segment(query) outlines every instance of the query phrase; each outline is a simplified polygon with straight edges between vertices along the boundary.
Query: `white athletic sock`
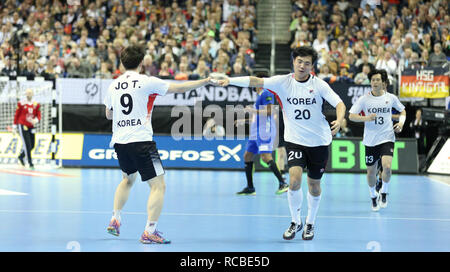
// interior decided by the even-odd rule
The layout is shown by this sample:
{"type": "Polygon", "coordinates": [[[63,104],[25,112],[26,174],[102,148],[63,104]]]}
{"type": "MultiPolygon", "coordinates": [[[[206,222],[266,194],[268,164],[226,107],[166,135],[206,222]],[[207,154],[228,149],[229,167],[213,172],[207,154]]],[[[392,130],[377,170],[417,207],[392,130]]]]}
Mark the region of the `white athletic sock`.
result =
{"type": "Polygon", "coordinates": [[[321,195],[317,196],[312,196],[308,190],[307,196],[308,208],[308,213],[306,221],[307,224],[312,224],[314,225],[320,202],[321,198],[321,195]]]}
{"type": "Polygon", "coordinates": [[[382,181],[382,187],[380,191],[382,193],[386,193],[388,192],[389,182],[382,181]]]}
{"type": "Polygon", "coordinates": [[[377,197],[376,186],[370,187],[369,185],[370,197],[373,198],[377,197]]]}
{"type": "Polygon", "coordinates": [[[301,187],[300,189],[296,191],[291,191],[293,190],[289,189],[287,195],[292,221],[298,224],[300,224],[301,223],[300,212],[302,204],[303,199],[303,195],[301,187]]]}
{"type": "Polygon", "coordinates": [[[150,221],[148,219],[146,225],[145,230],[150,234],[154,233],[156,229],[157,223],[156,221],[150,221]]]}
{"type": "Polygon", "coordinates": [[[114,210],[113,213],[112,219],[117,219],[120,223],[121,221],[121,210],[114,210]]]}

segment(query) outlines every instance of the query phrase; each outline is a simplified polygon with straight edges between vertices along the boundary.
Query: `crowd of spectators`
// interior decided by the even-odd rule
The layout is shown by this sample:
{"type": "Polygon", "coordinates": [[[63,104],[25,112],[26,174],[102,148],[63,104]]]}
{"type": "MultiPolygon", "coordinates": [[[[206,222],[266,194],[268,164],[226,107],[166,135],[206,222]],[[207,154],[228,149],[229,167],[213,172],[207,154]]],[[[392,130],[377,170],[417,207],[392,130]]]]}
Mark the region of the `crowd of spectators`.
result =
{"type": "Polygon", "coordinates": [[[256,0],[189,0],[183,1],[111,0],[81,0],[79,5],[70,6],[77,1],[52,0],[8,0],[0,2],[0,70],[2,75],[11,77],[24,76],[31,80],[38,75],[50,81],[60,77],[77,78],[115,78],[122,73],[119,60],[121,49],[132,44],[139,44],[146,47],[146,54],[143,64],[142,73],[168,79],[188,79],[203,78],[214,72],[230,75],[250,75],[255,64],[254,51],[257,47],[256,28],[256,0]]]}
{"type": "MultiPolygon", "coordinates": [[[[0,3],[0,70],[2,75],[11,77],[26,76],[29,80],[38,75],[50,80],[60,77],[83,78],[114,78],[121,74],[119,57],[121,49],[131,44],[142,44],[147,50],[142,73],[163,78],[183,79],[203,78],[214,72],[235,76],[252,74],[257,46],[256,11],[256,0],[188,0],[184,1],[82,0],[80,5],[70,6],[63,0],[7,0],[0,3]]],[[[415,68],[422,66],[441,66],[446,63],[450,54],[450,27],[449,2],[444,0],[423,1],[419,0],[400,1],[396,0],[370,1],[292,0],[293,12],[289,30],[291,35],[290,46],[311,45],[320,53],[315,73],[328,82],[368,83],[367,75],[372,68],[382,68],[388,71],[391,82],[395,83],[398,69],[415,68]]]]}
{"type": "Polygon", "coordinates": [[[387,70],[391,84],[397,83],[398,69],[407,69],[427,66],[440,67],[447,65],[450,54],[450,38],[449,31],[450,27],[449,2],[445,0],[435,0],[431,1],[411,0],[406,1],[392,0],[371,1],[367,0],[358,1],[292,0],[293,11],[289,30],[291,34],[290,47],[294,48],[298,46],[307,45],[313,46],[319,54],[316,70],[318,76],[330,83],[339,82],[362,84],[369,84],[368,73],[374,68],[387,70]]]}

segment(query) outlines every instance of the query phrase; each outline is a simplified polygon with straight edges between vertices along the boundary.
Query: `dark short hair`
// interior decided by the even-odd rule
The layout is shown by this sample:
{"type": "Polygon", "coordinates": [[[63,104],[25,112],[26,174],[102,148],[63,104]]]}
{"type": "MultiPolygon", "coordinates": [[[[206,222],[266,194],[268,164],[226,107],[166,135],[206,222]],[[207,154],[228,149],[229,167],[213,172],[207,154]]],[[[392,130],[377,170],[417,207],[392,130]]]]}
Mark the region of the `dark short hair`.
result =
{"type": "Polygon", "coordinates": [[[123,49],[120,55],[120,59],[125,69],[136,69],[142,61],[145,55],[145,51],[143,47],[135,45],[127,47],[123,49]]]}
{"type": "Polygon", "coordinates": [[[295,48],[292,52],[292,61],[296,59],[299,56],[303,57],[307,56],[311,56],[312,58],[312,63],[314,64],[318,58],[318,54],[313,47],[309,46],[302,46],[295,48]]]}
{"type": "Polygon", "coordinates": [[[369,80],[371,81],[372,77],[377,74],[380,74],[381,76],[382,82],[386,83],[388,86],[389,84],[388,76],[386,70],[382,69],[373,69],[368,75],[369,80]]]}

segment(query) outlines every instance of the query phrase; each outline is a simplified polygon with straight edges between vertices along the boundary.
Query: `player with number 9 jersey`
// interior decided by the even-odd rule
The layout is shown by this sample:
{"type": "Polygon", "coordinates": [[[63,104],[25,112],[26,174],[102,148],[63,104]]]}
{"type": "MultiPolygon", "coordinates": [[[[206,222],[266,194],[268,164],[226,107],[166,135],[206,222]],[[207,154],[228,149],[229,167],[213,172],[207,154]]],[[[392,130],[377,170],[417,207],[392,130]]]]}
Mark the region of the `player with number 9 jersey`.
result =
{"type": "Polygon", "coordinates": [[[170,240],[163,238],[156,228],[158,219],[161,213],[165,190],[164,171],[156,144],[153,140],[153,131],[151,122],[153,106],[157,95],[164,95],[168,93],[182,93],[211,83],[210,78],[180,83],[169,83],[157,78],[139,74],[145,54],[145,49],[137,44],[123,49],[120,55],[121,65],[126,69],[125,73],[112,82],[104,99],[106,118],[113,121],[113,133],[110,144],[115,149],[123,178],[116,190],[114,197],[114,204],[113,215],[106,232],[119,237],[121,222],[121,211],[128,199],[131,188],[136,180],[137,172],[140,174],[142,181],[148,183],[151,188],[147,204],[147,221],[144,232],[139,240],[145,244],[155,243],[164,244],[170,243],[170,240]]]}
{"type": "Polygon", "coordinates": [[[169,87],[168,83],[156,77],[150,77],[138,73],[134,71],[127,71],[112,82],[104,99],[104,103],[106,107],[113,110],[113,135],[109,147],[113,147],[115,143],[124,144],[134,142],[149,141],[153,141],[153,131],[151,121],[153,106],[157,95],[165,95],[169,87]]]}

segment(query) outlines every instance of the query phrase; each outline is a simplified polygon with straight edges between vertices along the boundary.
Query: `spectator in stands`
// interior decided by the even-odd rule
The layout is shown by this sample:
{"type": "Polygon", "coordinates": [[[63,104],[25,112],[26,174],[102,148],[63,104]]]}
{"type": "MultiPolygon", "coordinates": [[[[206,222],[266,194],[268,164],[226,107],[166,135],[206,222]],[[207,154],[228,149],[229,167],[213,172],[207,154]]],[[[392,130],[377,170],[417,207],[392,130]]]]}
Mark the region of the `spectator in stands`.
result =
{"type": "Polygon", "coordinates": [[[330,81],[329,80],[333,75],[334,74],[330,73],[329,66],[326,64],[320,66],[320,71],[318,75],[317,76],[322,79],[326,81],[330,81]]]}
{"type": "Polygon", "coordinates": [[[155,63],[154,63],[152,55],[148,54],[144,57],[143,61],[142,70],[143,70],[142,72],[148,76],[157,76],[158,74],[158,69],[155,63]]]}
{"type": "Polygon", "coordinates": [[[67,68],[68,77],[75,78],[89,78],[93,76],[93,71],[91,65],[90,65],[84,61],[80,61],[80,59],[76,57],[73,57],[68,61],[67,68]]]}
{"type": "Polygon", "coordinates": [[[413,52],[411,48],[405,48],[403,57],[400,60],[399,64],[402,68],[407,69],[409,69],[412,64],[411,60],[413,52]]]}
{"type": "Polygon", "coordinates": [[[419,46],[421,50],[421,51],[426,50],[429,52],[431,52],[433,48],[433,43],[431,39],[431,35],[428,33],[427,33],[423,35],[423,40],[422,38],[419,42],[419,46]]]}
{"type": "Polygon", "coordinates": [[[450,23],[446,25],[448,26],[446,27],[442,27],[441,36],[441,40],[443,52],[448,56],[450,55],[450,35],[449,33],[450,23]]]}
{"type": "Polygon", "coordinates": [[[312,47],[319,53],[323,50],[325,50],[327,52],[331,51],[330,50],[328,44],[326,33],[325,31],[320,31],[317,33],[317,37],[314,41],[312,47]]]}
{"type": "Polygon", "coordinates": [[[370,74],[371,69],[369,65],[367,64],[363,64],[362,71],[356,75],[354,79],[355,83],[355,84],[366,85],[370,85],[370,81],[368,77],[369,72],[370,74]]]}
{"type": "Polygon", "coordinates": [[[389,51],[379,50],[379,56],[377,62],[376,60],[375,68],[378,69],[383,69],[387,71],[389,76],[391,77],[396,73],[397,65],[397,64],[394,59],[391,58],[391,54],[389,51]]]}
{"type": "Polygon", "coordinates": [[[413,69],[419,69],[424,66],[426,66],[426,62],[424,62],[419,58],[419,54],[416,53],[416,52],[412,52],[411,59],[410,58],[411,64],[410,68],[413,69]]]}
{"type": "Polygon", "coordinates": [[[189,77],[191,73],[188,69],[188,63],[186,62],[180,62],[179,66],[179,70],[175,73],[174,79],[177,80],[188,80],[189,77]]]}
{"type": "Polygon", "coordinates": [[[366,51],[365,51],[361,54],[361,58],[359,59],[355,62],[355,66],[357,67],[356,71],[357,73],[362,72],[363,67],[364,65],[368,65],[369,66],[371,71],[376,68],[375,67],[370,61],[369,63],[369,53],[366,51]]]}
{"type": "Polygon", "coordinates": [[[108,79],[112,79],[113,77],[113,76],[110,70],[110,66],[108,62],[101,62],[100,68],[99,70],[95,72],[94,76],[95,78],[108,79]]]}
{"type": "Polygon", "coordinates": [[[241,63],[237,61],[233,64],[231,72],[231,76],[247,76],[249,75],[248,72],[244,70],[241,63]]]}
{"type": "Polygon", "coordinates": [[[159,73],[158,71],[158,76],[164,79],[173,79],[174,73],[174,72],[170,67],[169,69],[169,64],[167,62],[163,61],[160,66],[161,67],[159,73]]]}
{"type": "Polygon", "coordinates": [[[291,43],[290,47],[291,49],[295,49],[296,47],[305,46],[310,46],[311,44],[307,38],[305,32],[299,32],[297,36],[296,34],[296,39],[291,43]]]}
{"type": "Polygon", "coordinates": [[[341,64],[341,66],[339,72],[338,82],[342,83],[346,83],[350,84],[354,83],[354,80],[349,76],[348,67],[350,67],[346,64],[341,64]]]}
{"type": "Polygon", "coordinates": [[[197,75],[200,78],[206,78],[208,77],[210,73],[210,69],[209,68],[206,64],[205,60],[202,58],[200,58],[197,65],[196,69],[193,71],[193,75],[197,75]]]}
{"type": "Polygon", "coordinates": [[[26,62],[26,68],[21,71],[20,76],[23,76],[27,78],[27,80],[34,80],[34,79],[36,75],[36,64],[34,60],[32,59],[28,59],[26,62]]]}
{"type": "Polygon", "coordinates": [[[429,59],[428,65],[432,67],[436,67],[441,66],[447,62],[447,58],[445,54],[442,51],[442,47],[441,43],[435,43],[433,49],[434,49],[433,53],[430,54],[429,59]]]}
{"type": "Polygon", "coordinates": [[[1,75],[3,76],[7,76],[11,79],[9,80],[15,80],[17,76],[17,69],[16,62],[10,58],[9,57],[5,57],[5,63],[4,67],[1,71],[1,75]]]}

